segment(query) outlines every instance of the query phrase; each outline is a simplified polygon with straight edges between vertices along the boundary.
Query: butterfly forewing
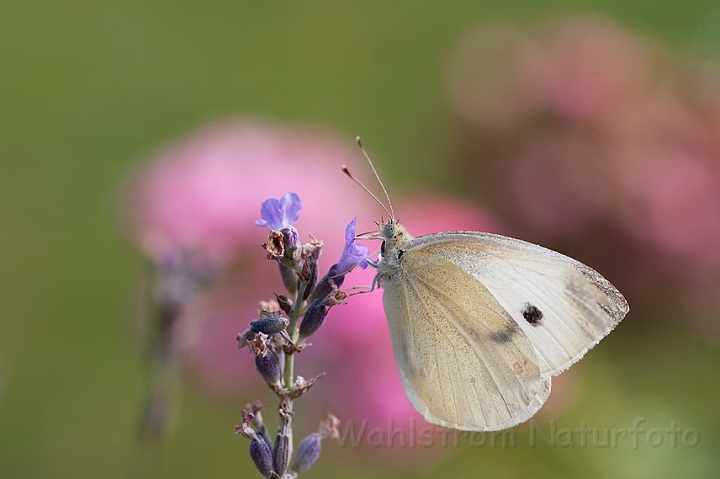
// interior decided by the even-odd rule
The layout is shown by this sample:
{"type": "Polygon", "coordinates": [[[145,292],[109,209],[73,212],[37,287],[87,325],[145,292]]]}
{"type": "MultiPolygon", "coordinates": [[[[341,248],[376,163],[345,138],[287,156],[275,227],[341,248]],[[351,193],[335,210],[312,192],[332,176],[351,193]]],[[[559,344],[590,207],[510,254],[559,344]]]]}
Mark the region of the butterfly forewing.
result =
{"type": "Polygon", "coordinates": [[[384,303],[391,331],[396,358],[407,394],[415,407],[431,422],[458,429],[484,431],[511,427],[530,418],[547,399],[550,389],[550,380],[542,377],[536,350],[512,317],[480,281],[440,255],[418,248],[404,254],[396,276],[385,284],[384,303]]]}
{"type": "Polygon", "coordinates": [[[581,358],[583,354],[613,329],[629,310],[628,304],[618,290],[594,270],[564,255],[530,243],[493,234],[473,232],[456,232],[429,235],[415,238],[407,254],[418,252],[442,258],[477,281],[481,282],[520,328],[538,353],[542,377],[556,375],[581,358]]]}

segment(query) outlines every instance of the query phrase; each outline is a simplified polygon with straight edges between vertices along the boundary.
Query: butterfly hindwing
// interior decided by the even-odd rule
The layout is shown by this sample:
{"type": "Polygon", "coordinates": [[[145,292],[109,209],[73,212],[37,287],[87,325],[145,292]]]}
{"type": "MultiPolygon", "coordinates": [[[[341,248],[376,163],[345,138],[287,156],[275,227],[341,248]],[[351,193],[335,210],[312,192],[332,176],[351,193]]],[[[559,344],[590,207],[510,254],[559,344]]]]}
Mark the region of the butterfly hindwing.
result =
{"type": "Polygon", "coordinates": [[[383,299],[393,341],[396,358],[406,392],[414,406],[431,422],[458,429],[484,431],[504,429],[529,419],[544,403],[550,393],[550,379],[542,377],[536,350],[512,317],[480,281],[454,264],[437,255],[418,249],[404,254],[397,277],[386,284],[383,299]]]}

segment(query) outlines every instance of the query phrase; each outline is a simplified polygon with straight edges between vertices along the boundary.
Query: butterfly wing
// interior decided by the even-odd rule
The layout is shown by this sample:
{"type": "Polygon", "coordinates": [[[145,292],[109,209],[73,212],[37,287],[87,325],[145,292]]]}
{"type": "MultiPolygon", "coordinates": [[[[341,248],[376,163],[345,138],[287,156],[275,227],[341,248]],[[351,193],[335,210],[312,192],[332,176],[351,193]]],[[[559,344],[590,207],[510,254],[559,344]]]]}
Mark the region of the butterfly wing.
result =
{"type": "Polygon", "coordinates": [[[529,339],[539,356],[542,377],[557,375],[579,359],[613,329],[629,310],[628,304],[620,292],[596,271],[577,261],[554,251],[523,241],[489,233],[467,232],[454,232],[429,235],[415,238],[408,252],[418,251],[448,261],[484,285],[529,339]]]}
{"type": "Polygon", "coordinates": [[[419,250],[404,255],[399,274],[385,285],[383,300],[390,327],[396,359],[407,395],[417,410],[430,422],[457,429],[481,431],[499,430],[513,426],[528,419],[542,406],[550,393],[550,378],[542,378],[536,351],[521,329],[494,296],[474,277],[440,256],[419,250]]]}

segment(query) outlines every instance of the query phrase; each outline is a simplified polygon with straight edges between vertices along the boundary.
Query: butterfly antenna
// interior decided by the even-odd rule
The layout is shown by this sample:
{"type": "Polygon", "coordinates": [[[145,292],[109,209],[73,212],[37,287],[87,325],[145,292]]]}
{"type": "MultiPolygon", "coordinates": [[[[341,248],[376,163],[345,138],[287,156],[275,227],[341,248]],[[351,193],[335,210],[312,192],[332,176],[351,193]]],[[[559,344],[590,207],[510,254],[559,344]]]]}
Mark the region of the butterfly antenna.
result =
{"type": "Polygon", "coordinates": [[[385,205],[379,200],[375,194],[374,194],[363,184],[350,173],[347,167],[343,164],[342,170],[346,175],[368,193],[372,198],[376,200],[387,213],[391,215],[391,213],[385,205]]]}
{"type": "Polygon", "coordinates": [[[357,135],[356,141],[363,154],[370,165],[373,172],[385,195],[388,202],[389,210],[386,207],[385,209],[394,221],[394,212],[392,204],[388,193],[373,163],[366,152],[362,143],[361,138],[357,135]]]}

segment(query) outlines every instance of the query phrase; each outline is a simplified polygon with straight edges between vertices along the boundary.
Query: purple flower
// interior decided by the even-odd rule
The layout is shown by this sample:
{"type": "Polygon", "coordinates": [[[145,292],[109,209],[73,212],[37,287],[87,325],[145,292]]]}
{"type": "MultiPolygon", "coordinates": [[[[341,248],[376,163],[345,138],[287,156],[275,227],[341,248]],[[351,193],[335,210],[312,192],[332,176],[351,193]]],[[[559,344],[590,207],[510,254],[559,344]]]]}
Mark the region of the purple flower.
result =
{"type": "Polygon", "coordinates": [[[369,251],[364,245],[356,244],[355,241],[355,237],[356,219],[354,218],[347,227],[345,234],[346,244],[340,259],[337,264],[335,274],[338,275],[342,275],[346,274],[356,266],[358,263],[363,270],[368,266],[366,260],[369,256],[369,251]]]}
{"type": "Polygon", "coordinates": [[[297,221],[302,204],[297,194],[289,192],[284,194],[280,200],[271,198],[263,202],[261,208],[261,220],[254,221],[257,226],[265,226],[272,230],[278,231],[286,227],[291,226],[297,221]]]}

